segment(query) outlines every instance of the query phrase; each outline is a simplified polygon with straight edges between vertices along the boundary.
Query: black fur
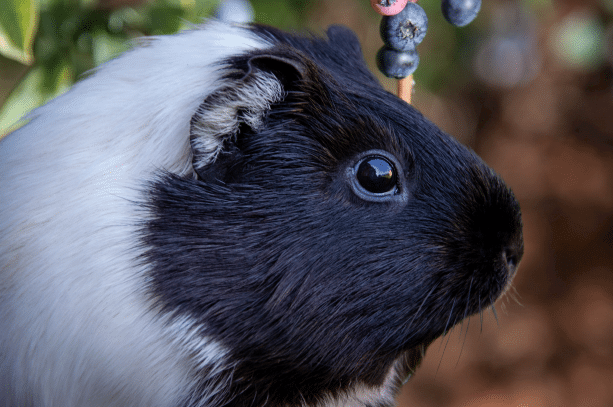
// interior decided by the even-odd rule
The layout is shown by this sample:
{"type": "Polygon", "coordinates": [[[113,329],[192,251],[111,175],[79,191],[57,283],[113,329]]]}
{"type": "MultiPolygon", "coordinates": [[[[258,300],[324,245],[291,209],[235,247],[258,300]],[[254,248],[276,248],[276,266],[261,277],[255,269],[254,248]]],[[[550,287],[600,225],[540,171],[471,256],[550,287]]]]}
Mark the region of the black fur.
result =
{"type": "MultiPolygon", "coordinates": [[[[153,216],[143,227],[142,243],[148,248],[144,261],[150,264],[151,293],[165,310],[197,320],[205,327],[203,334],[228,348],[232,365],[223,376],[212,378],[207,371],[198,372],[203,392],[209,381],[227,381],[227,390],[217,400],[219,406],[294,406],[321,401],[324,396],[338,394],[356,384],[380,385],[394,360],[405,354],[407,372],[417,367],[421,349],[467,316],[485,309],[500,295],[512,277],[523,252],[520,211],[511,191],[479,158],[434,126],[412,107],[385,91],[365,67],[358,42],[350,31],[335,26],[328,31],[329,40],[288,35],[273,29],[256,26],[253,31],[279,45],[265,51],[254,51],[226,62],[227,76],[239,80],[255,68],[274,73],[284,85],[286,98],[270,107],[258,131],[242,125],[237,136],[227,139],[224,150],[198,179],[182,178],[164,172],[150,187],[148,206],[153,216]],[[346,168],[355,165],[356,156],[374,148],[392,153],[403,166],[400,170],[401,188],[409,195],[407,201],[369,202],[358,198],[347,181],[346,168]]],[[[186,398],[185,406],[197,405],[198,391],[186,398]]]]}

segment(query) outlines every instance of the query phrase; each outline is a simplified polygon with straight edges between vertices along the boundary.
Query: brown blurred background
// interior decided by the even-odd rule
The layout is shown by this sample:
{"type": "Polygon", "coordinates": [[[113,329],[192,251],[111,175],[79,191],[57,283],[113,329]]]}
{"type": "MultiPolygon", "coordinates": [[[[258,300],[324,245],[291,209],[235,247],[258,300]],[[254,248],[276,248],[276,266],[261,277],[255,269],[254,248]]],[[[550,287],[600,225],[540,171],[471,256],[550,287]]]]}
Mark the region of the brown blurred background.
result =
{"type": "MultiPolygon", "coordinates": [[[[473,149],[511,185],[522,207],[526,250],[512,291],[496,304],[498,322],[491,311],[468,320],[431,346],[422,366],[404,389],[399,400],[400,407],[458,406],[613,406],[613,0],[484,0],[480,15],[468,28],[454,29],[441,18],[440,0],[420,0],[419,4],[426,9],[430,23],[427,37],[418,48],[422,60],[415,76],[417,85],[413,104],[432,121],[473,149]]],[[[253,1],[257,21],[284,27],[303,27],[319,32],[331,24],[344,24],[356,31],[363,45],[365,58],[375,73],[375,53],[382,44],[378,29],[379,19],[366,0],[253,1]]],[[[5,75],[0,85],[0,104],[26,69],[2,60],[5,75]]],[[[102,1],[104,13],[141,1],[102,1]]],[[[395,82],[378,75],[389,91],[395,91],[395,82]]]]}

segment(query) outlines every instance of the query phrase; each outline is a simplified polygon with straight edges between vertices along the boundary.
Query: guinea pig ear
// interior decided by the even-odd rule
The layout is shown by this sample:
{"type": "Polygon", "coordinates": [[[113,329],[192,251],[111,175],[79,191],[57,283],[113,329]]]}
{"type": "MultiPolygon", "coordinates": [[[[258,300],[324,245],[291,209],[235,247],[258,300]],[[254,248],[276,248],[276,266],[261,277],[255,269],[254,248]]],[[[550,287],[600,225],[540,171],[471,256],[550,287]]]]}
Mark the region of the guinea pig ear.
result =
{"type": "Polygon", "coordinates": [[[327,29],[326,34],[331,44],[333,44],[337,50],[343,49],[347,56],[356,59],[363,65],[363,57],[360,42],[355,33],[349,28],[339,25],[332,25],[327,29]]]}
{"type": "Polygon", "coordinates": [[[251,57],[248,61],[248,70],[244,78],[252,74],[257,74],[258,70],[273,73],[282,84],[286,87],[290,87],[296,80],[304,79],[307,75],[307,68],[302,60],[289,56],[285,56],[279,53],[265,53],[251,57]]]}
{"type": "Polygon", "coordinates": [[[230,63],[233,70],[225,79],[226,85],[209,95],[199,107],[191,120],[190,133],[190,142],[192,153],[192,165],[196,173],[202,178],[210,178],[215,169],[210,167],[216,163],[221,152],[225,153],[222,161],[228,160],[228,156],[238,152],[235,143],[240,130],[246,126],[255,131],[260,127],[266,114],[273,104],[283,100],[286,91],[294,82],[303,78],[306,73],[306,67],[299,57],[277,50],[249,56],[243,59],[238,58],[230,63]]]}

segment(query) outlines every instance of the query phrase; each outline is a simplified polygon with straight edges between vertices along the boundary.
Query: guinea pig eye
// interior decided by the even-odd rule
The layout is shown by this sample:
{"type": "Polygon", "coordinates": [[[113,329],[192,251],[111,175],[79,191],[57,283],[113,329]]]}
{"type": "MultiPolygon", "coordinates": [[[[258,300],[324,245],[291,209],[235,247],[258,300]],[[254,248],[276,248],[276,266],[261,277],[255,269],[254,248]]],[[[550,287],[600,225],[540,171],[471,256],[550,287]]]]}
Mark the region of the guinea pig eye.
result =
{"type": "Polygon", "coordinates": [[[375,202],[406,201],[407,195],[404,186],[404,180],[402,177],[401,166],[397,159],[391,154],[386,151],[380,150],[372,150],[359,154],[347,170],[347,177],[354,193],[359,197],[364,200],[375,202]]]}
{"type": "Polygon", "coordinates": [[[372,193],[381,194],[391,192],[396,188],[397,180],[396,170],[393,164],[386,158],[382,156],[375,156],[371,157],[367,157],[359,163],[356,173],[356,177],[359,184],[367,191],[372,193]]]}

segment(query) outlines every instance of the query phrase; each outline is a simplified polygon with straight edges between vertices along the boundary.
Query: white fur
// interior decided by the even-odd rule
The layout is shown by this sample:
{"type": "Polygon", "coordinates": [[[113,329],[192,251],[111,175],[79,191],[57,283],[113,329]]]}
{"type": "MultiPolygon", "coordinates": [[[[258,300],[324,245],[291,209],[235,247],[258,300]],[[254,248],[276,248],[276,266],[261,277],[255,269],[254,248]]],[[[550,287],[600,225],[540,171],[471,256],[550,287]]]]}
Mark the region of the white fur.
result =
{"type": "Polygon", "coordinates": [[[186,320],[172,323],[157,315],[142,293],[142,270],[135,265],[135,229],[134,201],[141,199],[138,190],[160,167],[181,175],[192,171],[189,143],[189,120],[205,97],[220,86],[218,69],[210,64],[255,47],[269,46],[242,28],[212,22],[201,29],[151,40],[101,67],[91,76],[60,97],[31,113],[28,125],[0,140],[0,406],[112,406],[151,407],[176,405],[188,391],[193,370],[208,365],[214,370],[223,363],[225,352],[218,344],[194,335],[201,328],[186,320]]]}
{"type": "Polygon", "coordinates": [[[170,331],[171,336],[175,338],[175,345],[186,352],[190,357],[192,365],[192,372],[196,374],[206,372],[207,384],[204,390],[200,389],[195,395],[196,399],[190,400],[190,406],[207,407],[220,405],[218,401],[223,399],[225,387],[232,378],[234,363],[226,359],[228,351],[219,344],[212,341],[208,338],[202,336],[202,331],[207,329],[199,325],[187,317],[180,317],[172,320],[166,327],[166,331],[170,331]]]}
{"type": "MultiPolygon", "coordinates": [[[[399,390],[398,385],[402,383],[398,373],[401,361],[397,360],[390,368],[386,376],[382,385],[378,386],[368,386],[364,384],[357,384],[352,387],[346,392],[324,401],[319,407],[357,407],[388,406],[395,405],[395,399],[399,390]]],[[[306,405],[302,407],[310,407],[306,405]]]]}

